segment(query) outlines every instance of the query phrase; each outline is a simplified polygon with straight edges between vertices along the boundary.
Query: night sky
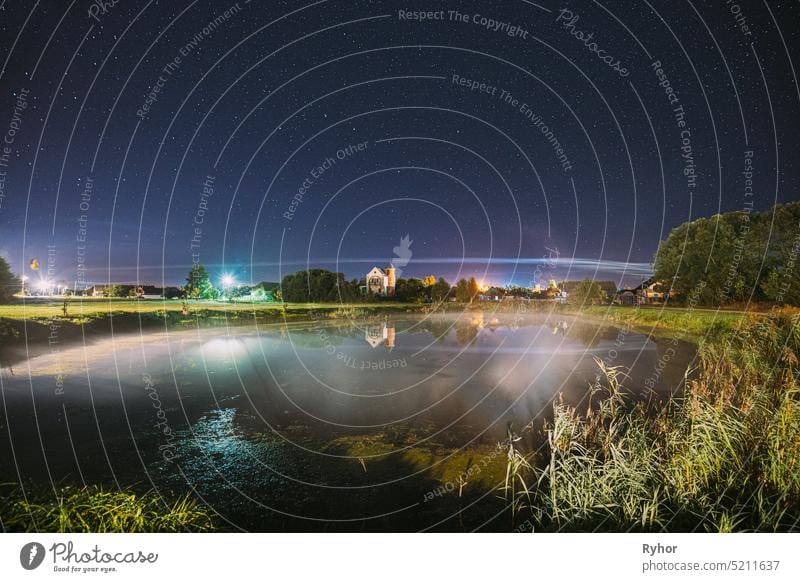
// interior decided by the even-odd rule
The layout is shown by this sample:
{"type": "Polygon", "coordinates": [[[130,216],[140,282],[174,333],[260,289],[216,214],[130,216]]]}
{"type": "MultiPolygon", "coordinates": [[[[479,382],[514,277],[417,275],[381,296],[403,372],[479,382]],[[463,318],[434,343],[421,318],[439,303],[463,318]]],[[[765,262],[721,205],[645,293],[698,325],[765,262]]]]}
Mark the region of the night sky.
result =
{"type": "Polygon", "coordinates": [[[273,281],[309,265],[342,271],[350,278],[362,276],[373,266],[395,262],[405,276],[475,276],[498,285],[590,276],[633,282],[646,274],[660,239],[687,219],[800,199],[797,139],[800,132],[800,93],[794,68],[800,65],[799,2],[690,1],[570,2],[507,0],[502,2],[174,1],[0,0],[1,47],[0,154],[0,252],[21,275],[34,257],[55,277],[73,286],[105,281],[180,284],[193,262],[203,262],[215,278],[230,272],[243,282],[273,281]]]}

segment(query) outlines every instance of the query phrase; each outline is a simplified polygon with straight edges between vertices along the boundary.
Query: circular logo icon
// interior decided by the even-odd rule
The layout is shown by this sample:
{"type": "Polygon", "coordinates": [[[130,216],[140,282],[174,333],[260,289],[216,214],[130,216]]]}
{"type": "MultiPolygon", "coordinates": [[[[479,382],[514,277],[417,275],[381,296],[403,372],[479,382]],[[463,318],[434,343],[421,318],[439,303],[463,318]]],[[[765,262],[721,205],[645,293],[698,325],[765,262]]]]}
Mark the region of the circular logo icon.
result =
{"type": "Polygon", "coordinates": [[[20,562],[23,568],[27,570],[33,570],[40,566],[45,557],[45,549],[43,545],[37,542],[30,542],[23,546],[20,552],[20,562]]]}

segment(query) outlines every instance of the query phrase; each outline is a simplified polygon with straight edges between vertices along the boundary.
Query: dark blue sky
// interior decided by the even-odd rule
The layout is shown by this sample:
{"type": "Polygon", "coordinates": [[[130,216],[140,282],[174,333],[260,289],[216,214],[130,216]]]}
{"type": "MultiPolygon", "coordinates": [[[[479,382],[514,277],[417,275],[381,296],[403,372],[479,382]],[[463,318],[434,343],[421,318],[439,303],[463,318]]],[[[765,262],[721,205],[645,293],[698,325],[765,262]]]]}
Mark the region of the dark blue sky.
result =
{"type": "Polygon", "coordinates": [[[792,64],[798,65],[798,2],[612,2],[300,2],[119,1],[102,9],[97,2],[2,2],[0,126],[8,149],[0,170],[0,252],[20,274],[35,257],[62,280],[180,283],[194,260],[206,264],[215,277],[230,271],[243,281],[273,280],[311,264],[362,276],[374,263],[398,262],[407,276],[474,274],[496,283],[528,283],[533,279],[593,276],[638,281],[667,232],[687,219],[800,199],[795,141],[800,129],[800,94],[792,64]],[[746,190],[744,170],[752,151],[752,190],[746,190]],[[422,22],[411,13],[422,10],[433,12],[422,22]]]}

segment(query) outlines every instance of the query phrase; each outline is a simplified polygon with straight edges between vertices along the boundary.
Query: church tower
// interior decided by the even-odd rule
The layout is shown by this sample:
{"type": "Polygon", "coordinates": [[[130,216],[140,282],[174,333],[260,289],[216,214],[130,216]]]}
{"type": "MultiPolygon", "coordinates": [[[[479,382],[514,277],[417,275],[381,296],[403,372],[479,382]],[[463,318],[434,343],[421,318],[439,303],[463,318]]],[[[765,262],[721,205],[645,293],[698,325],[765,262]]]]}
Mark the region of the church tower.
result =
{"type": "Polygon", "coordinates": [[[390,296],[394,295],[396,283],[396,270],[394,266],[390,264],[390,265],[386,270],[386,295],[390,296]]]}

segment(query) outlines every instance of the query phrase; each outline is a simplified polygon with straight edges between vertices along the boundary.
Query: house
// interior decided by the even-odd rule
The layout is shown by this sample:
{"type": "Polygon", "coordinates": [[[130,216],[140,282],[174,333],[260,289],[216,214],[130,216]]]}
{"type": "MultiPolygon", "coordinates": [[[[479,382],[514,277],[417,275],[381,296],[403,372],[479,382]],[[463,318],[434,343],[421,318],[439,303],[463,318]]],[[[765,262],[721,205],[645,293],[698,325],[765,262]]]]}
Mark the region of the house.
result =
{"type": "Polygon", "coordinates": [[[487,302],[498,302],[501,300],[501,296],[494,294],[480,294],[476,297],[478,301],[487,302]]]}
{"type": "Polygon", "coordinates": [[[376,295],[385,296],[393,296],[395,291],[396,283],[396,269],[391,265],[384,270],[378,267],[373,267],[367,274],[365,278],[365,284],[361,287],[363,292],[376,295]]]}
{"type": "Polygon", "coordinates": [[[622,305],[647,305],[664,303],[668,298],[668,293],[662,290],[664,286],[656,281],[654,277],[644,280],[641,284],[633,288],[622,289],[616,293],[616,301],[622,305]]]}
{"type": "Polygon", "coordinates": [[[641,296],[646,304],[660,304],[665,302],[667,298],[667,293],[662,290],[663,286],[658,283],[652,278],[641,284],[641,296]]]}
{"type": "Polygon", "coordinates": [[[617,292],[616,297],[616,302],[622,305],[632,306],[637,304],[637,295],[634,289],[622,289],[617,292]]]}

